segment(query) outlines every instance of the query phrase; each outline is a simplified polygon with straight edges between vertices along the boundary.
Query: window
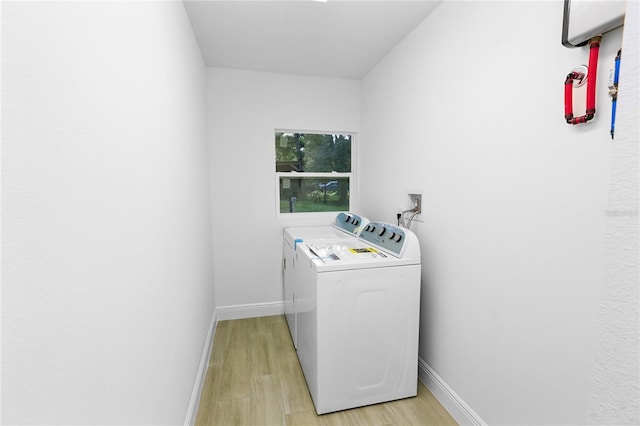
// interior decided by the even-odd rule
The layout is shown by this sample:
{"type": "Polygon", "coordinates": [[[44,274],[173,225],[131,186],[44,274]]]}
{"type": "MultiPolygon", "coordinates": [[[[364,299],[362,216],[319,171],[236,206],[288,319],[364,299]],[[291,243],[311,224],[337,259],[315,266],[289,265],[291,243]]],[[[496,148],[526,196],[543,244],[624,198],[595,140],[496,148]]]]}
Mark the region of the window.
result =
{"type": "Polygon", "coordinates": [[[351,165],[352,134],[332,134],[302,133],[275,131],[276,174],[278,187],[278,208],[281,213],[325,212],[348,211],[350,206],[352,172],[351,165]]]}

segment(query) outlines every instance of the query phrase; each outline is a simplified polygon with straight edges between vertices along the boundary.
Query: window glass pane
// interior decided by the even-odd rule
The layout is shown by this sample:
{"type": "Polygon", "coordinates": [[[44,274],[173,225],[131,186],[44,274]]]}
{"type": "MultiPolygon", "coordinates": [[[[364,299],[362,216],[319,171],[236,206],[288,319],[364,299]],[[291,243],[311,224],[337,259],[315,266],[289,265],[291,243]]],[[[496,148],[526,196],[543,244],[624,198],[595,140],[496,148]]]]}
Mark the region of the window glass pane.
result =
{"type": "Polygon", "coordinates": [[[280,213],[311,212],[338,211],[349,211],[349,178],[305,178],[296,176],[295,178],[283,177],[279,177],[280,207],[280,213]]]}
{"type": "Polygon", "coordinates": [[[276,172],[351,172],[351,135],[337,134],[316,134],[275,132],[276,160],[276,172]]]}

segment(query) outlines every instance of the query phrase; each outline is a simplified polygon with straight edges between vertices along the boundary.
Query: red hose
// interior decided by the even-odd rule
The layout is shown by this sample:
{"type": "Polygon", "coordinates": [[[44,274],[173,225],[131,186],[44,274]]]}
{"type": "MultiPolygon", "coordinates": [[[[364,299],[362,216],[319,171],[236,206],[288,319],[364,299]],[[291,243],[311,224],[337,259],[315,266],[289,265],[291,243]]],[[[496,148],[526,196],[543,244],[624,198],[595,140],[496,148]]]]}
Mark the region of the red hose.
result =
{"type": "Polygon", "coordinates": [[[573,81],[583,77],[580,72],[572,72],[567,75],[565,82],[565,91],[564,95],[565,105],[565,119],[568,124],[576,124],[585,123],[593,118],[596,111],[595,106],[596,92],[597,72],[598,58],[601,36],[593,37],[590,41],[590,49],[587,82],[586,107],[585,115],[578,117],[573,116],[572,94],[573,90],[573,81]]]}
{"type": "Polygon", "coordinates": [[[573,117],[572,108],[572,102],[573,82],[576,77],[577,73],[573,72],[568,74],[565,82],[565,91],[564,95],[565,103],[565,118],[569,123],[573,117]]]}
{"type": "Polygon", "coordinates": [[[588,68],[590,73],[587,83],[586,115],[594,115],[596,110],[595,109],[596,87],[598,58],[601,37],[596,37],[590,40],[590,51],[588,68]]]}

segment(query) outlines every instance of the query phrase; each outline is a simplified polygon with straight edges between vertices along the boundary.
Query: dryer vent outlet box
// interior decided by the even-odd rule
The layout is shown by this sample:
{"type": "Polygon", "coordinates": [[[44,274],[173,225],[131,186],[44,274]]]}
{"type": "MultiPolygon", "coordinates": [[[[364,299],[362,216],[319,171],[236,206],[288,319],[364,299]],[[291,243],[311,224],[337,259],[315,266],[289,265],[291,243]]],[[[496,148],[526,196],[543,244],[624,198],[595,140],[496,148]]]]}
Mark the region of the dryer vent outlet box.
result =
{"type": "Polygon", "coordinates": [[[606,1],[590,0],[565,0],[564,5],[564,12],[562,38],[562,44],[567,47],[575,47],[585,45],[592,37],[600,35],[619,27],[623,25],[626,7],[626,2],[610,0],[606,1]]]}
{"type": "Polygon", "coordinates": [[[409,193],[408,195],[410,200],[410,208],[415,209],[416,207],[419,212],[421,212],[422,208],[422,194],[413,193],[409,193]]]}

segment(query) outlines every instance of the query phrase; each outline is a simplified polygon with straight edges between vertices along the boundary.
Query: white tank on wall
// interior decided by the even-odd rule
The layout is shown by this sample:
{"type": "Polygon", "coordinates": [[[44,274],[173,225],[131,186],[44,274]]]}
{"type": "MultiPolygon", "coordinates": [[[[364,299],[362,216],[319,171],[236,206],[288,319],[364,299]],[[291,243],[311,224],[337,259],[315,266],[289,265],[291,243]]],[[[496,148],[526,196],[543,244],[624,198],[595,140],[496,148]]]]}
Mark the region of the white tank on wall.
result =
{"type": "Polygon", "coordinates": [[[584,45],[593,37],[604,33],[623,25],[626,7],[626,1],[605,1],[583,0],[565,0],[562,37],[562,43],[567,47],[574,47],[584,45]]]}

